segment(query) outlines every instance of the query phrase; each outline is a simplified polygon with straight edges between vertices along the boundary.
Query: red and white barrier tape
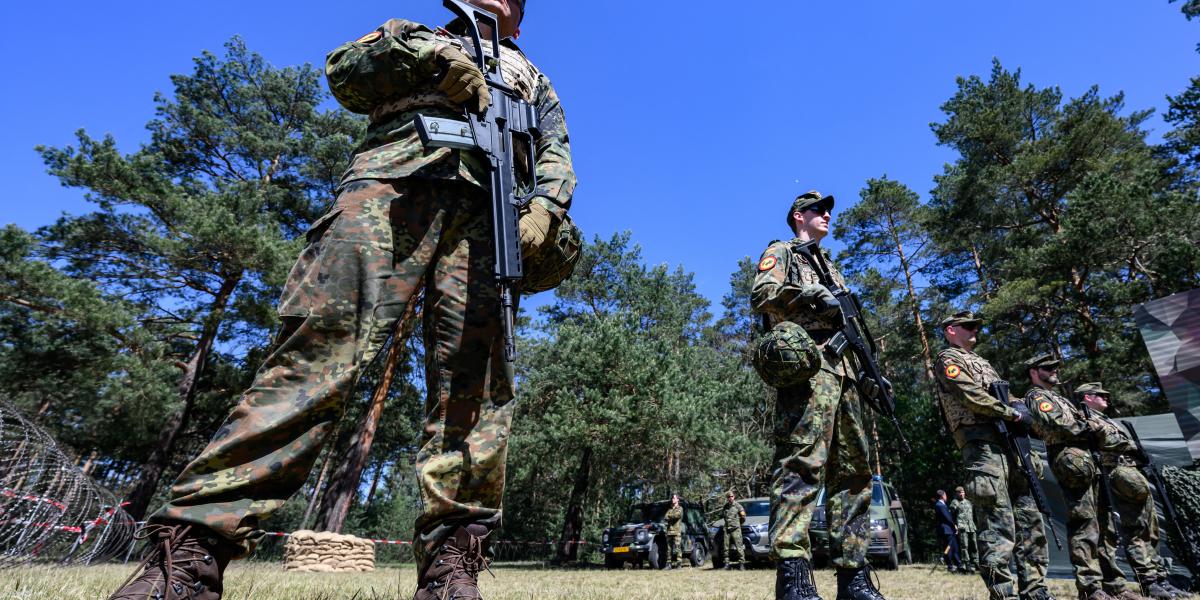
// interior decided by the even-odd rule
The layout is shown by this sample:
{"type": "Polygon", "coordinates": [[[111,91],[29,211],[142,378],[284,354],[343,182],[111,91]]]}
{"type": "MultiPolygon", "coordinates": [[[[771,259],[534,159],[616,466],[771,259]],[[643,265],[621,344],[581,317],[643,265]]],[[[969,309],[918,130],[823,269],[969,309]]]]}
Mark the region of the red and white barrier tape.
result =
{"type": "MultiPolygon", "coordinates": [[[[551,541],[539,542],[507,540],[499,540],[493,543],[499,544],[516,545],[536,545],[555,546],[558,542],[551,541]]],[[[370,539],[371,543],[389,545],[412,545],[412,541],[396,540],[370,539]]],[[[263,535],[274,537],[290,537],[291,534],[284,532],[267,532],[263,535]]],[[[577,544],[582,546],[595,544],[593,542],[585,541],[580,541],[576,542],[572,541],[567,544],[577,544]]]]}

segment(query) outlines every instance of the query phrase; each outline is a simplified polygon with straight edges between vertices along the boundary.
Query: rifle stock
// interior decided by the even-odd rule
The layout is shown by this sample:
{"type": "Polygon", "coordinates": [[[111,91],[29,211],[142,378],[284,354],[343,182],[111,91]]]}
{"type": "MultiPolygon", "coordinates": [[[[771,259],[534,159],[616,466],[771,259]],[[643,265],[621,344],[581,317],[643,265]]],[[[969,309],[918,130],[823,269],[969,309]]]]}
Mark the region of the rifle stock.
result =
{"type": "Polygon", "coordinates": [[[1143,471],[1149,473],[1153,487],[1162,502],[1166,520],[1168,524],[1174,531],[1178,544],[1184,555],[1179,557],[1185,561],[1189,569],[1197,567],[1196,556],[1188,539],[1183,533],[1178,515],[1173,503],[1168,494],[1165,481],[1162,477],[1160,468],[1145,449],[1133,425],[1127,421],[1122,423],[1135,445],[1139,455],[1137,459],[1143,471]]]}

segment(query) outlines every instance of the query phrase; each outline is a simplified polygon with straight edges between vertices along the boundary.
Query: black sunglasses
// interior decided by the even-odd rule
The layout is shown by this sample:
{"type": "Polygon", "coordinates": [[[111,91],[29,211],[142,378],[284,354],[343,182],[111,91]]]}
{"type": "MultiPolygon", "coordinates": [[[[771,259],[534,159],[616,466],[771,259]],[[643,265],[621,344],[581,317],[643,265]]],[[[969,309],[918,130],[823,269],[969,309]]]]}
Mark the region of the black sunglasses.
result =
{"type": "Polygon", "coordinates": [[[826,206],[816,205],[811,206],[807,207],[803,210],[819,214],[831,214],[832,212],[830,208],[826,206]]]}

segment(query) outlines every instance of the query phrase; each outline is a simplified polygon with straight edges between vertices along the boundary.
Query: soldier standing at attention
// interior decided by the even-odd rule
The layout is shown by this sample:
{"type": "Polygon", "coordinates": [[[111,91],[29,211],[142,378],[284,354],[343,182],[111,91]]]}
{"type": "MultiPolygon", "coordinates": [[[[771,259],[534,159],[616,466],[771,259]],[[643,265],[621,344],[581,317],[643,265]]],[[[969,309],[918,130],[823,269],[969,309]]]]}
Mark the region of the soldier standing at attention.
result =
{"type": "Polygon", "coordinates": [[[681,568],[681,543],[683,520],[683,508],[680,503],[680,499],[677,494],[673,494],[671,508],[665,513],[666,531],[670,561],[667,568],[681,568]]]}
{"type": "MultiPolygon", "coordinates": [[[[1103,413],[1109,408],[1109,392],[1103,389],[1100,383],[1085,383],[1075,389],[1076,399],[1090,409],[1092,418],[1089,426],[1097,440],[1103,464],[1108,468],[1117,511],[1121,516],[1121,533],[1126,543],[1126,559],[1135,572],[1142,594],[1157,600],[1167,600],[1171,598],[1191,598],[1188,593],[1170,584],[1166,567],[1157,550],[1159,539],[1158,520],[1153,492],[1149,482],[1137,464],[1137,445],[1126,429],[1103,413]]],[[[1115,554],[1115,543],[1108,543],[1101,549],[1115,554]]],[[[1112,541],[1116,539],[1117,532],[1112,532],[1112,541]]]]}
{"type": "Polygon", "coordinates": [[[745,510],[735,499],[734,490],[728,490],[726,497],[727,501],[722,510],[724,541],[727,558],[724,569],[729,570],[735,565],[738,570],[744,570],[744,547],[741,526],[746,516],[745,510]]]}
{"type": "MultiPolygon", "coordinates": [[[[467,24],[457,21],[437,31],[413,22],[394,19],[329,53],[325,70],[332,95],[350,112],[370,115],[369,129],[341,182],[335,204],[308,230],[306,246],[286,282],[279,309],[283,324],[273,350],[215,437],[173,483],[168,501],[140,534],[157,543],[142,572],[113,595],[112,599],[215,600],[221,596],[223,570],[230,559],[248,554],[261,534],[259,524],[304,485],[315,459],[341,416],[361,369],[371,362],[413,299],[423,290],[427,396],[423,431],[415,464],[422,502],[415,528],[414,551],[418,561],[417,600],[478,598],[477,575],[487,564],[489,534],[500,526],[507,443],[513,411],[512,366],[504,359],[500,296],[495,280],[489,171],[483,153],[446,148],[424,149],[413,124],[416,114],[461,119],[465,112],[482,113],[490,102],[488,84],[467,53],[477,51],[459,37],[467,24]]],[[[541,132],[532,160],[539,180],[534,198],[520,210],[520,245],[527,267],[550,247],[570,205],[575,180],[562,108],[550,82],[511,41],[523,16],[524,0],[468,0],[498,17],[504,80],[535,107],[541,132]]]]}
{"type": "Polygon", "coordinates": [[[982,321],[967,310],[946,318],[939,324],[949,347],[938,353],[936,372],[938,399],[956,443],[962,452],[967,473],[966,494],[972,504],[977,531],[980,573],[993,600],[1010,600],[1020,598],[1043,599],[1050,597],[1042,578],[1037,577],[1038,571],[1019,556],[1017,565],[1022,590],[1010,568],[1019,539],[1025,546],[1045,545],[1044,525],[1028,490],[1028,486],[995,425],[997,419],[1027,428],[1032,421],[1027,408],[1019,401],[1003,404],[989,392],[990,385],[1002,378],[984,358],[973,352],[982,321]],[[1018,538],[1018,525],[1023,533],[1018,538]]]}
{"type": "MultiPolygon", "coordinates": [[[[821,284],[813,266],[792,248],[797,244],[821,241],[829,232],[834,198],[812,190],[796,198],[787,212],[787,224],[795,236],[793,240],[773,242],[762,255],[752,290],[753,310],[765,314],[771,326],[787,321],[800,325],[821,349],[821,365],[816,375],[801,384],[778,389],[774,426],[775,448],[770,521],[772,556],[777,562],[776,600],[818,600],[812,575],[809,527],[822,481],[827,491],[826,511],[830,525],[830,560],[837,567],[838,598],[848,600],[879,600],[883,598],[871,581],[866,555],[870,534],[871,471],[868,459],[868,439],[862,421],[863,408],[857,382],[858,367],[849,352],[838,355],[829,343],[845,324],[840,304],[830,289],[821,284]]],[[[839,284],[845,283],[830,259],[830,273],[839,284]]]]}
{"type": "Polygon", "coordinates": [[[955,523],[957,528],[960,554],[967,573],[974,573],[978,567],[978,555],[976,533],[972,505],[966,497],[966,491],[961,485],[955,488],[956,497],[949,505],[950,510],[954,517],[955,523]]]}
{"type": "Polygon", "coordinates": [[[1068,399],[1053,391],[1059,383],[1058,373],[1060,362],[1050,354],[1040,354],[1025,362],[1032,387],[1023,398],[1033,416],[1033,428],[1047,445],[1052,470],[1066,497],[1068,508],[1068,544],[1078,592],[1085,600],[1140,600],[1141,596],[1127,589],[1127,581],[1116,562],[1115,549],[1116,530],[1108,516],[1110,508],[1103,506],[1100,475],[1089,451],[1089,440],[1100,427],[1099,423],[1090,424],[1068,399]]]}

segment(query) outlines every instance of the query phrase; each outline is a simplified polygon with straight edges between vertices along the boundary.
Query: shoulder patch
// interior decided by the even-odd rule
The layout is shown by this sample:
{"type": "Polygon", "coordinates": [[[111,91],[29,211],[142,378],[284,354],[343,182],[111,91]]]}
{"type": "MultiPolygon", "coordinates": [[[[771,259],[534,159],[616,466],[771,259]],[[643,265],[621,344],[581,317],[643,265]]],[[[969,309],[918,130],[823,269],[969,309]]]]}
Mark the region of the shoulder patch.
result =
{"type": "Polygon", "coordinates": [[[368,44],[373,43],[377,41],[382,37],[382,33],[378,31],[373,31],[366,34],[356,40],[357,43],[361,43],[368,44]]]}
{"type": "Polygon", "coordinates": [[[775,266],[778,260],[773,256],[765,256],[760,262],[758,266],[758,271],[765,271],[769,270],[775,266]]]}
{"type": "Polygon", "coordinates": [[[1054,408],[1054,404],[1047,400],[1044,400],[1039,403],[1038,407],[1040,411],[1044,413],[1050,413],[1054,408]]]}
{"type": "Polygon", "coordinates": [[[957,365],[953,364],[948,364],[945,368],[945,375],[949,378],[953,379],[957,377],[961,372],[961,368],[957,365]]]}

